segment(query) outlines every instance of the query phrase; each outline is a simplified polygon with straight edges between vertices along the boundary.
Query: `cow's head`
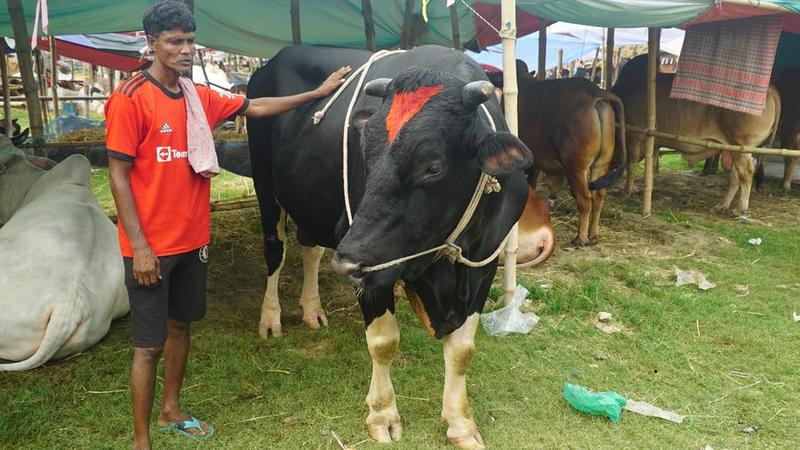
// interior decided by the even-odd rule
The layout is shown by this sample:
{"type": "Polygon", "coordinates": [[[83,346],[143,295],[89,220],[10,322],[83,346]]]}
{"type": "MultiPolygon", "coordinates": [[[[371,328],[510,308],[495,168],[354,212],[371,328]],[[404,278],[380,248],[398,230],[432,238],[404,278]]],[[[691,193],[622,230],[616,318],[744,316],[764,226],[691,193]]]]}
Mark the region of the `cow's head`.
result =
{"type": "Polygon", "coordinates": [[[367,286],[392,283],[400,277],[415,278],[432,262],[433,255],[427,255],[378,271],[365,273],[362,269],[423,251],[442,244],[461,219],[482,171],[500,177],[526,169],[532,162],[531,152],[519,139],[509,133],[492,131],[479,106],[489,100],[494,101],[492,85],[487,81],[466,82],[451,75],[427,69],[410,68],[393,80],[374,80],[366,86],[367,94],[384,97],[378,110],[357,111],[351,120],[360,132],[360,143],[366,162],[365,180],[351,226],[340,242],[333,260],[334,268],[357,284],[367,286]]]}
{"type": "Polygon", "coordinates": [[[11,216],[19,207],[28,191],[41,175],[43,171],[52,168],[55,163],[45,158],[34,157],[15,147],[7,137],[0,135],[0,225],[5,224],[11,216]]]}

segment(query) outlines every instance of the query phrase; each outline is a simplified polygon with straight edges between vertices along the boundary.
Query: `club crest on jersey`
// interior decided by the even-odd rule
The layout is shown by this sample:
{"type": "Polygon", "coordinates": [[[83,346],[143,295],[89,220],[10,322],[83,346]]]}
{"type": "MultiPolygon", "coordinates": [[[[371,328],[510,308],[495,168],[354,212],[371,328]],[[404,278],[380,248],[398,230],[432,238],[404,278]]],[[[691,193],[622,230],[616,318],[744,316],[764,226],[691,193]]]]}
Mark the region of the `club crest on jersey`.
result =
{"type": "Polygon", "coordinates": [[[172,149],[171,146],[163,146],[159,147],[156,147],[156,162],[162,163],[166,162],[170,162],[177,159],[184,158],[188,158],[188,151],[181,151],[177,149],[172,149]]]}

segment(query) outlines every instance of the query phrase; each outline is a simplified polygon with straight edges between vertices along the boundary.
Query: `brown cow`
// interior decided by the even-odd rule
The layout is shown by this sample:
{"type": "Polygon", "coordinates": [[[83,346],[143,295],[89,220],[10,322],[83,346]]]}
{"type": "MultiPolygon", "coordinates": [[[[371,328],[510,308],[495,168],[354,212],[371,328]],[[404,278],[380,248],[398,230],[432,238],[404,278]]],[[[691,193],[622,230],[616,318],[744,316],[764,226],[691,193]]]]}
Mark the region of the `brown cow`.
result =
{"type": "MultiPolygon", "coordinates": [[[[663,132],[725,144],[752,146],[770,143],[776,132],[781,109],[779,92],[771,85],[769,89],[765,109],[761,117],[690,101],[668,98],[674,75],[659,73],[657,77],[657,129],[663,132]]],[[[647,69],[646,54],[635,58],[624,66],[612,91],[622,99],[628,118],[628,124],[644,129],[646,125],[647,108],[646,81],[647,69]]],[[[729,188],[725,195],[711,210],[721,212],[728,209],[737,191],[741,187],[738,206],[732,211],[737,215],[746,213],[749,207],[749,198],[755,169],[750,153],[732,153],[732,167],[729,188]]],[[[628,172],[625,193],[630,194],[633,188],[635,166],[644,158],[643,144],[645,136],[639,133],[627,132],[628,172]]],[[[693,165],[718,153],[719,151],[656,137],[656,147],[665,146],[678,150],[693,165]]]]}
{"type": "Polygon", "coordinates": [[[579,78],[551,80],[537,80],[518,72],[520,137],[534,154],[534,164],[529,176],[529,183],[535,188],[539,172],[544,172],[552,189],[557,190],[567,182],[576,201],[579,216],[578,233],[572,244],[578,246],[596,244],[598,240],[600,215],[606,195],[606,188],[618,180],[624,168],[625,142],[616,132],[615,122],[617,117],[624,123],[623,103],[616,96],[600,89],[587,80],[579,78]],[[619,168],[608,173],[616,148],[620,148],[619,168]]]}
{"type": "MultiPolygon", "coordinates": [[[[784,148],[800,150],[800,67],[788,67],[779,71],[774,77],[774,84],[780,94],[781,102],[781,116],[778,134],[780,136],[781,144],[784,148]]],[[[799,158],[793,157],[785,157],[784,175],[782,185],[784,193],[790,192],[793,175],[799,158]]]]}

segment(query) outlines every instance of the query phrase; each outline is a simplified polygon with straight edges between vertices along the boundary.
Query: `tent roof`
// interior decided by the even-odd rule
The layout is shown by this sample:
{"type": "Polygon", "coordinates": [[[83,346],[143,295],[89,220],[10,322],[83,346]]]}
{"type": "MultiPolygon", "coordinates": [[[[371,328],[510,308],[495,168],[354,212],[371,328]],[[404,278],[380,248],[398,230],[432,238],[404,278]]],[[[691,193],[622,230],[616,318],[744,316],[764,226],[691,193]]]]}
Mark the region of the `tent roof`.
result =
{"type": "MultiPolygon", "coordinates": [[[[648,26],[669,27],[684,24],[702,15],[731,10],[735,18],[760,12],[753,7],[736,8],[722,0],[710,0],[517,0],[519,15],[518,34],[523,35],[538,30],[538,18],[588,25],[623,28],[648,26]]],[[[272,56],[282,47],[292,42],[290,0],[194,0],[198,42],[206,46],[236,53],[266,57],[272,56]]],[[[141,14],[157,0],[49,0],[50,33],[55,35],[121,32],[141,29],[141,14]]],[[[360,0],[321,0],[301,2],[300,25],[303,43],[311,45],[329,45],[364,48],[365,44],[364,27],[360,0]]],[[[396,47],[400,41],[406,0],[374,0],[372,4],[376,43],[379,48],[396,47]]],[[[423,42],[451,45],[451,19],[445,0],[431,0],[428,6],[429,20],[423,42]]],[[[489,35],[493,40],[481,39],[482,46],[496,42],[494,31],[458,0],[459,31],[463,44],[472,41],[478,36],[489,35]]],[[[490,20],[495,28],[499,28],[499,16],[492,17],[491,11],[499,11],[500,0],[464,0],[490,20]]],[[[781,7],[788,11],[800,13],[800,0],[760,0],[760,5],[781,7]]],[[[6,8],[0,7],[0,35],[9,36],[13,34],[6,8]]],[[[36,0],[22,0],[29,32],[32,28],[36,0]]],[[[422,1],[416,1],[415,12],[420,13],[422,1]]]]}

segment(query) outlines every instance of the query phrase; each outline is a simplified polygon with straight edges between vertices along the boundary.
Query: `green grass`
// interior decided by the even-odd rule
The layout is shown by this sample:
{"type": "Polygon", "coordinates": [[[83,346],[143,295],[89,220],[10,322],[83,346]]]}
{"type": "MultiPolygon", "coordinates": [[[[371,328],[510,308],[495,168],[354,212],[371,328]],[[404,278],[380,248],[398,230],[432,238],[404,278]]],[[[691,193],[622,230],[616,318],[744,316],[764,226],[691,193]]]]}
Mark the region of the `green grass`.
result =
{"type": "MultiPolygon", "coordinates": [[[[755,226],[703,212],[721,195],[726,175],[707,178],[667,169],[663,163],[654,194],[654,216],[642,220],[637,201],[610,195],[603,217],[601,245],[571,251],[565,245],[575,232],[574,203],[567,197],[557,204],[552,217],[561,244],[552,259],[541,268],[521,270],[519,281],[533,292],[533,308],[542,318],[530,335],[496,338],[478,330],[476,354],[467,381],[471,405],[484,439],[491,448],[723,448],[792,448],[799,438],[800,366],[797,356],[800,325],[791,321],[792,310],[800,310],[799,199],[774,196],[779,189],[774,182],[751,200],[755,226]],[[565,381],[611,391],[688,416],[682,425],[625,412],[619,424],[577,412],[566,404],[560,392],[565,381]],[[703,271],[718,287],[704,292],[690,286],[675,287],[672,266],[703,271]],[[629,332],[606,335],[590,322],[598,311],[609,311],[629,332]],[[762,237],[762,246],[746,244],[750,237],[762,237]],[[751,425],[757,429],[753,434],[742,431],[751,425]]],[[[208,317],[193,327],[193,346],[182,400],[188,410],[217,426],[217,436],[197,448],[339,448],[330,431],[358,449],[385,448],[367,440],[364,400],[371,370],[359,311],[351,288],[330,270],[326,253],[320,277],[321,293],[331,326],[323,330],[308,330],[296,301],[301,287],[301,263],[296,246],[290,249],[281,285],[284,337],[263,342],[256,334],[265,277],[257,212],[253,209],[213,214],[208,317]]],[[[114,322],[106,338],[82,355],[23,373],[0,373],[0,448],[128,448],[132,445],[128,388],[130,318],[114,322]]],[[[429,338],[404,300],[398,306],[402,346],[391,371],[404,424],[404,440],[391,448],[449,448],[440,416],[443,369],[441,343],[429,338]]],[[[250,189],[230,175],[215,181],[215,196],[233,196],[250,189]]],[[[153,431],[156,448],[187,448],[186,439],[153,431]]]]}

